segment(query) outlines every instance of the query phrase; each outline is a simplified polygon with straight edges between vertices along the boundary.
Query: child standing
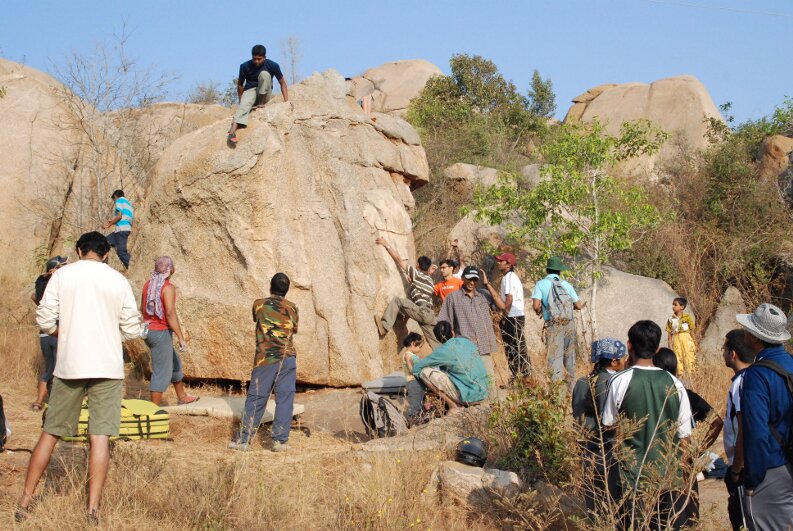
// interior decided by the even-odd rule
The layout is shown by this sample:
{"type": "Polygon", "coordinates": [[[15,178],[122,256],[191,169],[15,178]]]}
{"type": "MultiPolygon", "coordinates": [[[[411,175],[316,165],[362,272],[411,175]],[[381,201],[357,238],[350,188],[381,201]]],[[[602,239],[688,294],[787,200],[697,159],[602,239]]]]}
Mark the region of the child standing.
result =
{"type": "Polygon", "coordinates": [[[695,367],[696,345],[691,334],[695,328],[695,323],[694,319],[690,314],[685,312],[687,305],[687,301],[684,297],[679,297],[674,299],[672,304],[673,314],[668,321],[666,326],[666,330],[668,334],[668,345],[674,352],[677,358],[678,366],[678,371],[681,376],[688,376],[693,372],[695,367]]]}

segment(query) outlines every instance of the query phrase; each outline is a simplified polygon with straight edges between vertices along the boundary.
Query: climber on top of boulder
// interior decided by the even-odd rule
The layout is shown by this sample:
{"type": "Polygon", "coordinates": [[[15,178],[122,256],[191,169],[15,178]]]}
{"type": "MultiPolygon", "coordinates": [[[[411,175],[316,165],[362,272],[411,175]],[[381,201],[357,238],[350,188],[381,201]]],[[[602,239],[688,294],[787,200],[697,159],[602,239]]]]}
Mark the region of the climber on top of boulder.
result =
{"type": "Polygon", "coordinates": [[[252,59],[241,64],[237,84],[237,91],[239,99],[239,106],[234,116],[232,124],[228,134],[228,140],[232,145],[237,143],[236,130],[240,127],[247,127],[249,114],[253,108],[262,106],[272,99],[273,78],[277,79],[280,85],[284,101],[288,101],[288,95],[287,84],[279,65],[275,62],[266,58],[266,48],[262,45],[257,44],[252,49],[252,59]]]}

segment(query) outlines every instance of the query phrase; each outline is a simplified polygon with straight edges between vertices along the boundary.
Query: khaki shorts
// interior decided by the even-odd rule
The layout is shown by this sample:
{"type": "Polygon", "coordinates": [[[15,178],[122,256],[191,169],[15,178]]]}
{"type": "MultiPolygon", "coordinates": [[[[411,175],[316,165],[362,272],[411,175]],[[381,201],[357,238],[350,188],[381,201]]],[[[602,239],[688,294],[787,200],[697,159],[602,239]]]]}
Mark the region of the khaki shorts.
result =
{"type": "Polygon", "coordinates": [[[61,379],[54,376],[43,429],[47,433],[59,437],[73,436],[77,434],[81,408],[84,397],[88,396],[89,424],[88,429],[89,435],[99,435],[118,436],[120,425],[120,412],[121,408],[123,380],[115,379],[61,379]]]}
{"type": "Polygon", "coordinates": [[[439,369],[427,367],[429,368],[423,368],[419,376],[420,380],[426,384],[430,385],[442,392],[448,397],[459,404],[462,403],[460,392],[451,380],[447,374],[439,369]]]}

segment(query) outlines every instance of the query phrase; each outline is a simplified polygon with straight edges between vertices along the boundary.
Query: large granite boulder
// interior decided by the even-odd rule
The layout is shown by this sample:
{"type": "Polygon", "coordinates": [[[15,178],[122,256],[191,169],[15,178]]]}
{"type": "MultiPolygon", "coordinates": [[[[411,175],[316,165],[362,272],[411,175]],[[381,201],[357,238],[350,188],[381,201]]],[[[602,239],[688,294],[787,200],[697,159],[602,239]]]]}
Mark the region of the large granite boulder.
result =
{"type": "Polygon", "coordinates": [[[606,125],[606,130],[611,134],[618,134],[623,122],[646,118],[655,123],[672,136],[655,156],[632,159],[621,165],[622,172],[636,176],[654,179],[664,172],[664,165],[673,162],[679,155],[681,148],[695,150],[707,147],[708,118],[723,120],[704,85],[692,75],[683,75],[655,81],[649,84],[635,82],[616,85],[600,85],[573,99],[574,104],[568,112],[565,122],[590,122],[596,118],[606,125]]]}
{"type": "Polygon", "coordinates": [[[191,348],[183,357],[185,374],[194,377],[248,379],[254,348],[254,331],[250,310],[253,299],[267,294],[273,273],[286,272],[293,284],[287,297],[299,307],[300,321],[296,342],[299,382],[339,386],[354,385],[400,366],[393,334],[380,341],[374,319],[382,313],[391,297],[405,295],[399,271],[384,249],[373,242],[379,236],[385,237],[406,260],[415,260],[408,189],[426,182],[429,174],[426,157],[412,128],[397,117],[372,122],[348,95],[344,78],[331,70],[313,75],[291,89],[289,102],[276,100],[253,113],[248,127],[238,133],[239,143],[235,150],[225,145],[226,122],[218,122],[179,138],[164,151],[150,179],[146,204],[139,217],[139,233],[130,275],[140,288],[157,256],[167,254],[174,257],[181,317],[193,338],[191,348]]]}
{"type": "Polygon", "coordinates": [[[460,196],[470,196],[478,186],[485,188],[497,184],[499,173],[497,169],[464,163],[457,163],[448,167],[443,170],[443,175],[446,180],[451,192],[460,196]]]}
{"type": "MultiPolygon", "coordinates": [[[[666,321],[671,314],[671,305],[674,298],[678,296],[668,284],[662,281],[624,272],[611,267],[603,267],[603,275],[598,281],[596,308],[597,338],[614,337],[626,343],[628,329],[638,320],[652,320],[665,330],[666,321]]],[[[591,288],[577,290],[587,305],[581,312],[581,318],[586,328],[588,328],[591,314],[591,288]]],[[[665,344],[666,332],[661,343],[665,344]]],[[[591,336],[587,334],[585,339],[590,340],[591,336]]]]}
{"type": "Polygon", "coordinates": [[[411,100],[420,94],[430,77],[444,74],[437,66],[425,60],[417,59],[393,61],[365,71],[362,75],[351,79],[352,95],[358,99],[369,96],[372,98],[372,110],[384,113],[390,113],[398,115],[404,114],[411,100]]]}
{"type": "Polygon", "coordinates": [[[731,286],[723,294],[715,314],[711,319],[706,330],[699,347],[699,354],[701,361],[710,363],[719,364],[723,363],[721,356],[722,348],[726,334],[731,330],[740,327],[735,318],[736,314],[747,313],[744,301],[738,289],[731,286]]]}
{"type": "Polygon", "coordinates": [[[145,185],[148,170],[152,168],[163,152],[174,140],[188,133],[221,120],[226,120],[230,123],[234,111],[219,105],[163,102],[139,109],[125,109],[105,114],[101,120],[101,126],[106,128],[107,136],[114,139],[118,148],[126,152],[137,152],[142,168],[135,168],[142,174],[137,176],[140,182],[145,185]]]}
{"type": "Polygon", "coordinates": [[[0,251],[6,259],[0,261],[0,273],[5,293],[0,311],[14,315],[14,321],[35,309],[29,299],[36,276],[43,272],[43,266],[49,256],[67,253],[74,244],[63,247],[63,241],[73,241],[82,230],[96,228],[104,202],[109,203],[110,189],[96,187],[96,177],[99,173],[115,183],[112,166],[107,161],[97,160],[87,147],[84,133],[74,126],[69,110],[62,97],[64,87],[50,76],[27,66],[0,59],[0,84],[5,90],[5,96],[0,99],[0,152],[2,156],[0,171],[0,251]]]}

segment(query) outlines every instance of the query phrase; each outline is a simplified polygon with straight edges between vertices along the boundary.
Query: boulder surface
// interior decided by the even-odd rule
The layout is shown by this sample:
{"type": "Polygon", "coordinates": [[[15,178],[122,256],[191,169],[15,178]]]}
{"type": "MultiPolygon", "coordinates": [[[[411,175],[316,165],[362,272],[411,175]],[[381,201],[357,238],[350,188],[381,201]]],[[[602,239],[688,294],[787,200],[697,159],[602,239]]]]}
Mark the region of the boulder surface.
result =
{"type": "MultiPolygon", "coordinates": [[[[598,332],[598,338],[611,337],[626,342],[628,329],[638,320],[652,320],[665,331],[666,322],[671,313],[671,305],[674,298],[678,296],[666,282],[628,273],[609,267],[603,267],[603,276],[598,282],[597,299],[595,307],[598,332]]],[[[591,289],[579,290],[579,295],[588,303],[580,313],[585,326],[588,330],[591,307],[591,289]]],[[[666,331],[662,337],[662,346],[666,341],[666,331]]],[[[588,357],[587,351],[584,357],[588,357]]]]}
{"type": "Polygon", "coordinates": [[[139,288],[148,277],[155,257],[168,254],[174,258],[181,318],[193,336],[190,350],[183,356],[184,370],[190,377],[248,379],[255,345],[251,310],[252,300],[268,295],[270,278],[280,270],[292,279],[288,297],[299,308],[300,320],[296,341],[299,382],[347,387],[397,368],[395,335],[380,340],[374,319],[381,314],[392,296],[406,296],[400,274],[385,250],[373,242],[379,236],[384,236],[405,260],[414,261],[410,188],[426,182],[429,174],[426,157],[412,128],[397,117],[372,122],[348,94],[344,78],[333,70],[313,75],[291,89],[289,102],[276,100],[252,114],[248,127],[238,133],[239,143],[235,150],[225,145],[226,122],[218,122],[179,138],[166,149],[153,171],[140,221],[131,274],[139,288]]]}
{"type": "Polygon", "coordinates": [[[708,118],[723,120],[704,85],[692,75],[682,75],[655,81],[649,84],[635,82],[616,85],[600,85],[573,99],[573,105],[569,110],[564,122],[590,122],[597,118],[606,125],[606,131],[616,136],[624,122],[645,118],[655,123],[672,136],[655,156],[633,159],[621,165],[623,171],[642,177],[652,177],[663,171],[663,164],[674,160],[683,145],[686,149],[701,149],[707,146],[708,118]]]}
{"type": "Polygon", "coordinates": [[[387,63],[367,70],[360,76],[351,79],[353,97],[360,98],[367,96],[372,96],[372,110],[384,113],[404,114],[411,100],[419,95],[430,78],[436,75],[443,75],[442,71],[435,65],[425,60],[417,59],[413,60],[400,60],[387,63]]]}
{"type": "Polygon", "coordinates": [[[732,329],[740,328],[735,317],[737,313],[746,313],[746,307],[742,296],[737,288],[730,285],[722,296],[715,314],[710,321],[701,342],[698,355],[702,361],[718,364],[722,363],[721,354],[725,336],[732,329]]]}

